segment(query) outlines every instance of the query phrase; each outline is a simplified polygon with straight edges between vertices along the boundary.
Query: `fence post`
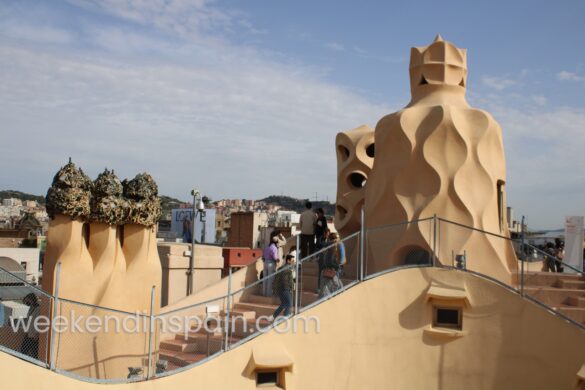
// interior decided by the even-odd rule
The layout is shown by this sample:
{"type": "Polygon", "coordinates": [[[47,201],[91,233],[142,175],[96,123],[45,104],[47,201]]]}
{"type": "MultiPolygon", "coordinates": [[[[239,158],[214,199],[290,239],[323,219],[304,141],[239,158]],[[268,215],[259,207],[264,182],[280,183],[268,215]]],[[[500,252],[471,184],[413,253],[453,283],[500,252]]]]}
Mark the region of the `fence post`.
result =
{"type": "Polygon", "coordinates": [[[152,363],[153,341],[153,328],[154,316],[155,294],[155,286],[152,286],[151,293],[150,313],[149,318],[149,336],[148,340],[149,344],[148,349],[148,358],[147,373],[146,380],[150,379],[152,375],[152,363]]]}
{"type": "Polygon", "coordinates": [[[433,253],[432,266],[435,267],[437,262],[437,216],[435,213],[433,216],[433,253]]]}
{"type": "Polygon", "coordinates": [[[359,265],[360,263],[359,272],[359,279],[360,281],[364,279],[364,274],[365,252],[365,208],[366,207],[362,206],[360,216],[360,234],[359,232],[360,240],[360,252],[359,256],[360,260],[359,265]]]}
{"type": "Polygon", "coordinates": [[[299,282],[300,275],[299,274],[299,264],[301,259],[300,240],[300,235],[299,233],[296,237],[296,245],[297,251],[296,249],[297,258],[295,262],[295,288],[294,307],[294,311],[297,315],[299,311],[298,304],[299,282]]]}
{"type": "Polygon", "coordinates": [[[228,289],[227,300],[226,305],[227,305],[226,309],[225,324],[225,343],[224,350],[227,351],[229,347],[229,341],[230,319],[231,296],[232,273],[232,268],[233,267],[229,266],[228,272],[228,289]]]}
{"type": "MultiPolygon", "coordinates": [[[[525,239],[525,232],[524,228],[525,222],[525,218],[526,217],[522,216],[521,225],[521,248],[522,252],[521,267],[521,295],[524,296],[524,269],[526,260],[525,239]]],[[[547,260],[546,258],[545,261],[547,260]]]]}
{"type": "Polygon", "coordinates": [[[442,219],[438,218],[438,224],[437,241],[438,239],[437,248],[437,257],[439,253],[441,253],[442,248],[441,247],[441,220],[442,219]]]}
{"type": "Polygon", "coordinates": [[[55,349],[56,335],[54,323],[58,311],[59,297],[60,274],[61,268],[61,263],[62,262],[58,261],[56,267],[55,287],[54,292],[53,308],[51,324],[50,343],[50,370],[55,372],[56,368],[56,362],[55,349]]]}

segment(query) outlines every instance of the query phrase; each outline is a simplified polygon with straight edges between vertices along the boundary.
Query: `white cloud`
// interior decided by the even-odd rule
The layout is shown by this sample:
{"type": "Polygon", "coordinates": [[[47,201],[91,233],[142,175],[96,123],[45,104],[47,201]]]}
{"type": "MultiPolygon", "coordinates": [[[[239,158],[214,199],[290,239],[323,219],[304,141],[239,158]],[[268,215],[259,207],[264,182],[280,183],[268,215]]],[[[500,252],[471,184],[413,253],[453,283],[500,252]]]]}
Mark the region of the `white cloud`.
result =
{"type": "Polygon", "coordinates": [[[48,25],[38,25],[14,23],[4,23],[0,25],[0,34],[10,38],[26,40],[42,43],[57,44],[66,44],[72,42],[72,36],[68,31],[48,25]]]}
{"type": "Polygon", "coordinates": [[[562,71],[557,74],[557,79],[563,81],[570,81],[585,82],[585,76],[580,76],[575,73],[566,71],[562,71]]]}
{"type": "Polygon", "coordinates": [[[585,142],[585,109],[566,107],[544,109],[536,100],[532,106],[528,105],[518,108],[508,103],[507,95],[499,95],[482,100],[478,106],[492,113],[502,128],[508,168],[508,205],[517,209],[517,215],[528,215],[530,227],[551,228],[561,227],[564,215],[584,215],[585,209],[582,200],[585,195],[585,175],[580,167],[585,167],[585,156],[583,149],[585,142]]]}
{"type": "Polygon", "coordinates": [[[334,140],[336,132],[377,120],[386,110],[347,90],[322,81],[302,68],[268,62],[257,57],[254,52],[231,46],[186,45],[169,47],[158,41],[115,30],[103,30],[96,40],[103,47],[119,46],[119,50],[110,51],[106,59],[88,52],[67,56],[59,53],[4,46],[0,50],[0,68],[7,70],[0,75],[0,115],[3,119],[1,153],[5,164],[17,168],[0,173],[0,182],[12,183],[12,176],[27,174],[36,185],[34,192],[43,192],[54,172],[70,156],[94,176],[106,166],[127,177],[143,170],[151,171],[159,182],[162,193],[185,198],[191,186],[196,185],[213,197],[236,196],[255,198],[282,192],[298,196],[307,196],[315,191],[334,199],[336,178],[334,140]],[[156,52],[154,60],[142,55],[128,56],[136,48],[145,45],[156,52]],[[34,154],[24,165],[22,158],[22,136],[34,154]],[[188,61],[176,52],[185,53],[191,51],[195,59],[188,61]]]}
{"type": "Polygon", "coordinates": [[[336,51],[345,51],[345,47],[339,43],[331,42],[332,43],[327,43],[326,46],[328,48],[331,50],[336,51]]]}
{"type": "Polygon", "coordinates": [[[533,102],[540,106],[545,106],[547,103],[547,98],[541,95],[532,95],[531,98],[533,102]]]}
{"type": "Polygon", "coordinates": [[[264,31],[255,28],[250,22],[246,20],[242,13],[221,9],[213,5],[214,1],[204,0],[152,0],[148,1],[138,0],[67,0],[72,4],[90,10],[119,18],[123,20],[156,29],[162,32],[190,39],[219,38],[222,33],[229,33],[238,28],[242,28],[249,32],[260,33],[264,31]]]}
{"type": "Polygon", "coordinates": [[[483,85],[487,86],[498,91],[501,91],[505,89],[518,84],[518,82],[514,80],[502,77],[490,76],[483,76],[481,79],[483,85]]]}

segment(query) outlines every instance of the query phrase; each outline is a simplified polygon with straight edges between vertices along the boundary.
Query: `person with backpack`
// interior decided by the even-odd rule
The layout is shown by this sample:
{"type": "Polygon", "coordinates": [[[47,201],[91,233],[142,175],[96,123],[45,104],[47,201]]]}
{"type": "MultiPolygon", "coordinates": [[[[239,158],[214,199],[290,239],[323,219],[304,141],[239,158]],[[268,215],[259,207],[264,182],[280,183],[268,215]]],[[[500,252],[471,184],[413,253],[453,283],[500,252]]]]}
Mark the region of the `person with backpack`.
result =
{"type": "Polygon", "coordinates": [[[329,244],[331,247],[327,251],[325,258],[324,270],[320,274],[320,285],[319,298],[326,296],[343,287],[343,285],[340,279],[343,271],[343,267],[347,262],[344,243],[339,240],[337,233],[331,233],[329,236],[329,244]]]}
{"type": "Polygon", "coordinates": [[[272,316],[274,320],[284,310],[284,316],[288,316],[292,305],[292,295],[294,288],[294,284],[293,271],[292,267],[294,263],[294,256],[290,254],[286,256],[285,263],[275,276],[272,286],[274,294],[279,296],[281,304],[275,311],[272,316]]]}

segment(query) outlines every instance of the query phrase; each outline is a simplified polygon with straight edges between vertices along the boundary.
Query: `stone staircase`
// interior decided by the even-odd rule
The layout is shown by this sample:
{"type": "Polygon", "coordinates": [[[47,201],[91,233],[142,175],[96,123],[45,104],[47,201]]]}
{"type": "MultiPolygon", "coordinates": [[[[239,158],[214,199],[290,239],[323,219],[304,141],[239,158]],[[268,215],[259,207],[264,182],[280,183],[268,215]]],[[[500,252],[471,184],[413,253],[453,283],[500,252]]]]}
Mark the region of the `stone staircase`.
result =
{"type": "Polygon", "coordinates": [[[585,325],[585,277],[578,274],[543,272],[530,272],[525,274],[525,286],[524,290],[526,295],[536,299],[577,322],[585,325]]]}
{"type": "MultiPolygon", "coordinates": [[[[225,334],[222,330],[215,333],[207,333],[204,328],[199,330],[176,334],[171,338],[161,341],[159,347],[159,359],[168,361],[167,372],[180,367],[184,367],[199,361],[222,350],[225,343],[225,334]]],[[[271,316],[280,303],[279,297],[266,297],[261,294],[261,284],[252,288],[243,295],[240,301],[234,304],[230,315],[233,320],[234,317],[244,318],[247,322],[245,329],[242,321],[238,319],[228,341],[231,345],[256,332],[256,321],[261,316],[271,316]]],[[[318,299],[317,289],[318,283],[318,266],[316,262],[307,262],[302,264],[302,288],[299,294],[299,305],[304,307],[313,303],[318,299]]],[[[226,313],[221,311],[217,320],[218,328],[224,329],[226,313]]],[[[270,326],[270,321],[262,320],[257,324],[261,327],[270,326]]],[[[351,279],[341,279],[344,285],[350,284],[351,279]]]]}

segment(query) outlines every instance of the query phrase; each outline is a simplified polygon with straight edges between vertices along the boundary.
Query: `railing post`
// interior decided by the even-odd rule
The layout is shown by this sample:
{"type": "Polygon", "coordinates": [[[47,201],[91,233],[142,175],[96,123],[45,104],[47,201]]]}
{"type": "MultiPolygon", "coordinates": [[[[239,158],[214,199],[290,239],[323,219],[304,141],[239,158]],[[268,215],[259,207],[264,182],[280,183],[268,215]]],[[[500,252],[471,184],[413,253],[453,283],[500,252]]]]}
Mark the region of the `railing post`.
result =
{"type": "Polygon", "coordinates": [[[230,265],[228,271],[229,272],[228,277],[228,289],[226,306],[225,328],[225,343],[224,350],[227,351],[229,347],[229,341],[230,319],[231,296],[232,273],[232,268],[230,265]]]}
{"type": "Polygon", "coordinates": [[[299,277],[300,279],[299,270],[300,269],[299,264],[301,259],[300,240],[300,235],[299,233],[296,237],[296,245],[297,251],[296,249],[297,258],[295,262],[295,284],[294,307],[294,314],[298,314],[299,310],[298,305],[299,283],[299,277]]]}
{"type": "Polygon", "coordinates": [[[51,324],[50,343],[50,370],[55,372],[56,368],[56,358],[55,353],[56,333],[54,324],[56,316],[57,316],[59,300],[59,291],[60,279],[61,263],[62,262],[58,261],[56,267],[55,287],[54,292],[53,308],[51,324]]]}
{"type": "Polygon", "coordinates": [[[441,252],[441,219],[439,218],[437,218],[438,220],[437,224],[438,222],[437,243],[437,259],[438,261],[438,256],[441,252]]]}
{"type": "Polygon", "coordinates": [[[437,246],[437,216],[435,213],[433,216],[433,253],[432,266],[435,267],[437,262],[437,250],[436,252],[437,246]]]}
{"type": "MultiPolygon", "coordinates": [[[[524,296],[524,269],[526,260],[525,239],[525,232],[524,228],[525,222],[525,218],[526,217],[522,216],[521,225],[521,249],[522,253],[521,266],[521,295],[524,296]]],[[[546,258],[545,261],[547,260],[546,258]]]]}
{"type": "Polygon", "coordinates": [[[361,223],[360,224],[360,232],[359,234],[360,242],[359,265],[360,263],[359,272],[359,279],[361,282],[364,278],[364,274],[365,254],[365,208],[363,205],[361,209],[360,219],[361,223]]]}
{"type": "Polygon", "coordinates": [[[152,363],[153,341],[153,331],[154,315],[155,295],[155,291],[156,287],[152,285],[151,294],[150,312],[149,319],[149,336],[148,340],[149,344],[148,349],[148,358],[147,373],[146,380],[150,379],[152,375],[152,363]]]}

